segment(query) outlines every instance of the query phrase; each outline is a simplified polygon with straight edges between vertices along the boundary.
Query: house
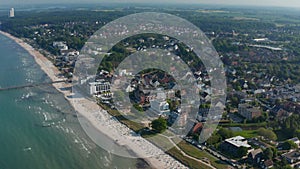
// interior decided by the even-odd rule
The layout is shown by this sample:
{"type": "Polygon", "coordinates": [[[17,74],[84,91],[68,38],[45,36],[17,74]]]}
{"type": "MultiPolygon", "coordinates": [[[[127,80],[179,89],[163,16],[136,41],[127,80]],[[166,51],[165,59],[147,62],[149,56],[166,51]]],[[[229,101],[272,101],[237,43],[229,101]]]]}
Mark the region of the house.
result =
{"type": "Polygon", "coordinates": [[[200,121],[205,121],[209,119],[210,120],[217,120],[222,118],[222,114],[224,110],[225,105],[220,102],[218,102],[215,106],[208,108],[200,108],[198,112],[197,120],[200,121]]]}
{"type": "Polygon", "coordinates": [[[203,123],[199,123],[201,122],[197,123],[196,123],[193,128],[192,130],[192,134],[196,134],[201,132],[199,131],[201,131],[203,127],[203,123]]]}
{"type": "Polygon", "coordinates": [[[206,121],[207,119],[207,117],[209,113],[210,108],[200,108],[198,113],[197,120],[200,121],[206,121]]]}
{"type": "Polygon", "coordinates": [[[132,76],[133,74],[134,73],[130,72],[126,69],[123,69],[119,70],[119,76],[132,76]]]}
{"type": "Polygon", "coordinates": [[[77,51],[73,49],[61,49],[61,55],[64,56],[78,56],[80,54],[79,51],[77,51]]]}
{"type": "Polygon", "coordinates": [[[261,165],[261,168],[266,169],[274,168],[273,167],[274,164],[272,160],[265,160],[267,161],[263,161],[261,165]]]}
{"type": "Polygon", "coordinates": [[[292,114],[282,108],[281,106],[278,106],[274,107],[271,111],[272,115],[277,118],[281,119],[285,119],[291,115],[292,114]]]}
{"type": "Polygon", "coordinates": [[[238,153],[241,148],[246,148],[248,151],[248,153],[252,151],[251,145],[249,145],[247,140],[243,137],[241,136],[238,136],[234,137],[227,139],[223,142],[222,143],[220,147],[222,151],[233,155],[237,155],[238,153]]]}
{"type": "Polygon", "coordinates": [[[267,144],[263,142],[256,138],[251,138],[247,140],[249,141],[248,142],[252,145],[259,147],[262,149],[265,149],[269,146],[267,144]]]}
{"type": "Polygon", "coordinates": [[[127,89],[126,87],[126,92],[129,93],[129,92],[133,92],[135,88],[130,85],[128,85],[127,89]]]}
{"type": "Polygon", "coordinates": [[[264,89],[257,89],[256,91],[255,89],[253,93],[256,94],[261,94],[266,92],[266,90],[264,89]]]}
{"type": "Polygon", "coordinates": [[[168,123],[171,124],[175,123],[179,116],[180,116],[178,112],[174,111],[172,111],[169,116],[168,119],[168,123]]]}
{"type": "Polygon", "coordinates": [[[254,164],[258,166],[260,166],[260,168],[264,169],[268,169],[273,167],[273,161],[271,160],[265,160],[264,157],[262,149],[258,149],[251,151],[248,155],[248,160],[249,164],[254,164]]]}
{"type": "Polygon", "coordinates": [[[244,104],[239,104],[238,109],[238,113],[242,116],[248,120],[253,120],[253,119],[261,116],[262,114],[262,113],[259,109],[258,107],[254,107],[246,103],[244,104]]]}
{"type": "Polygon", "coordinates": [[[257,149],[252,151],[248,154],[248,162],[252,164],[259,164],[262,159],[263,155],[263,151],[261,149],[257,149]]]}
{"type": "Polygon", "coordinates": [[[298,137],[295,137],[288,140],[291,141],[299,146],[300,142],[300,139],[299,141],[298,137]]]}
{"type": "Polygon", "coordinates": [[[296,162],[300,161],[300,152],[298,150],[294,150],[292,151],[291,151],[282,155],[282,157],[286,159],[290,164],[296,163],[296,162]]]}

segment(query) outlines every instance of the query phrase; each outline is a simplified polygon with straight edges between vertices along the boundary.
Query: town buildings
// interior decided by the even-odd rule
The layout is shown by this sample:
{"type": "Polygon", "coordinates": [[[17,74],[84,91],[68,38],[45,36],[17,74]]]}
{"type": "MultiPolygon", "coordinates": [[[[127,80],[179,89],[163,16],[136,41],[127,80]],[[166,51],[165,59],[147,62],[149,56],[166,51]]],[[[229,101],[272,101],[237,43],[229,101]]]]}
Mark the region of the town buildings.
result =
{"type": "Polygon", "coordinates": [[[238,113],[248,120],[253,120],[253,119],[258,117],[262,115],[262,113],[259,109],[258,107],[254,107],[246,103],[244,104],[239,104],[238,109],[238,113]]]}

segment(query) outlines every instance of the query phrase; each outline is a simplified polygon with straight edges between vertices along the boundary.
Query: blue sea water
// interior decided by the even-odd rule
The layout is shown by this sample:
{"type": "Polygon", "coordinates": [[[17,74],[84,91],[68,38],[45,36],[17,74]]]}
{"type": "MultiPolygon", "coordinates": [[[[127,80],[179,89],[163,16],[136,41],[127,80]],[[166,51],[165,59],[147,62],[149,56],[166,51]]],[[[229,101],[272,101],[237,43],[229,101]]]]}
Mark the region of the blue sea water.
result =
{"type": "MultiPolygon", "coordinates": [[[[51,85],[31,88],[27,88],[14,90],[0,91],[0,169],[92,169],[119,168],[123,169],[136,168],[137,160],[120,157],[111,154],[97,146],[89,139],[83,131],[76,117],[72,115],[75,113],[70,105],[59,92],[58,93],[51,85]],[[42,127],[49,124],[51,124],[51,127],[42,127]]],[[[0,88],[35,83],[46,82],[50,80],[34,61],[33,57],[29,55],[26,51],[13,41],[5,36],[0,35],[0,88]]]]}

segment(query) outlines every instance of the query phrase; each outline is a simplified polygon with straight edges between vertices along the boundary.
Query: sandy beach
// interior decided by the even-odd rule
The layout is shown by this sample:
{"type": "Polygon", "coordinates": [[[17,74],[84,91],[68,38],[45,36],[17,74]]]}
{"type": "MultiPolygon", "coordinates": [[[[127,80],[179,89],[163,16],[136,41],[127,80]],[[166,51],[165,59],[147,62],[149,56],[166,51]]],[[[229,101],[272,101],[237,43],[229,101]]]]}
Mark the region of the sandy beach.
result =
{"type": "MultiPolygon", "coordinates": [[[[79,97],[69,97],[73,95],[69,90],[63,90],[64,88],[72,86],[71,84],[65,83],[56,83],[52,85],[60,92],[61,92],[74,108],[80,115],[88,120],[91,125],[102,133],[106,135],[113,140],[117,140],[117,144],[124,146],[137,155],[141,158],[144,158],[154,168],[162,169],[163,168],[173,169],[178,168],[188,168],[182,164],[169,155],[164,152],[160,149],[148,141],[136,134],[130,129],[126,126],[122,124],[112,116],[108,112],[97,105],[97,103],[87,99],[79,97]]],[[[37,63],[45,73],[49,76],[52,81],[59,81],[66,79],[63,77],[59,76],[60,72],[49,60],[36,50],[28,44],[22,40],[15,37],[7,33],[0,31],[0,33],[12,39],[32,55],[37,63]]]]}

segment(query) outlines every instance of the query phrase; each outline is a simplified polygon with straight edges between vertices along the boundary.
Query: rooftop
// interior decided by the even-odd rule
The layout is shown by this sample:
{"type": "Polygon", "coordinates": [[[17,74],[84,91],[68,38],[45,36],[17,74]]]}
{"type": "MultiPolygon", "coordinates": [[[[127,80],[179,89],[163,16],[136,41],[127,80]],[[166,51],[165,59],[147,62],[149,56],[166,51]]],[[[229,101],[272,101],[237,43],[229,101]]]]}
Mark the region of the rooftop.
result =
{"type": "Polygon", "coordinates": [[[252,151],[251,150],[250,154],[254,160],[254,158],[259,154],[264,152],[260,149],[257,149],[252,151]]]}
{"type": "Polygon", "coordinates": [[[298,137],[295,137],[288,140],[295,142],[299,142],[299,141],[298,137]]]}
{"type": "Polygon", "coordinates": [[[252,147],[250,146],[245,138],[241,136],[235,136],[237,137],[233,137],[225,140],[225,142],[229,143],[237,147],[244,147],[248,148],[252,147]]]}
{"type": "Polygon", "coordinates": [[[292,151],[287,153],[286,153],[282,155],[283,157],[294,160],[299,160],[300,158],[300,153],[297,151],[292,151]]]}

